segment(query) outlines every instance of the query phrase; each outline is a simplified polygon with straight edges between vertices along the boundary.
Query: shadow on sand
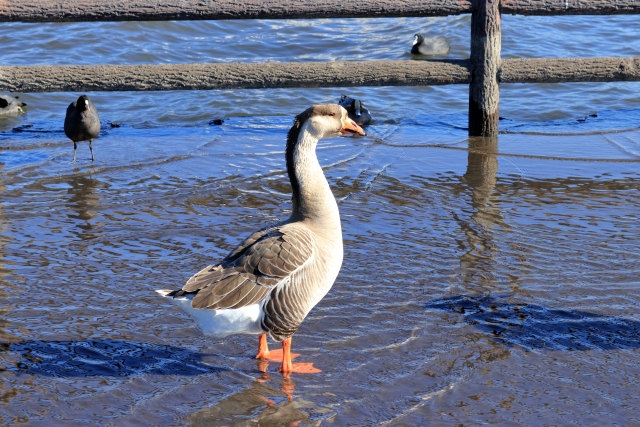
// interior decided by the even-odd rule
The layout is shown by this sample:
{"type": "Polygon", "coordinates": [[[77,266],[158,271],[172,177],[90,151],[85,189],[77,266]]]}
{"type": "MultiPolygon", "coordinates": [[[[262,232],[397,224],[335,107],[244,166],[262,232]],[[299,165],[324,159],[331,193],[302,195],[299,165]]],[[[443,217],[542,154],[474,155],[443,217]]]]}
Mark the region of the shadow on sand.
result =
{"type": "Polygon", "coordinates": [[[508,302],[508,297],[500,296],[491,296],[475,297],[460,295],[434,301],[427,304],[426,309],[455,312],[462,315],[465,321],[491,336],[492,340],[510,346],[518,346],[528,349],[565,350],[612,350],[640,348],[640,322],[618,317],[605,316],[582,311],[556,309],[534,304],[508,302]]]}

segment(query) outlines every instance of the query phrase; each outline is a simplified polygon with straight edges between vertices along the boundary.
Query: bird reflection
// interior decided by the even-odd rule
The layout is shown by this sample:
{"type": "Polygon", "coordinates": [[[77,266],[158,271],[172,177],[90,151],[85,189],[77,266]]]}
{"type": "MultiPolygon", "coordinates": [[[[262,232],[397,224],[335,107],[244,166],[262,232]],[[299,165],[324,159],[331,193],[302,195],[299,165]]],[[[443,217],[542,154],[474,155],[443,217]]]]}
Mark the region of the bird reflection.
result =
{"type": "MultiPolygon", "coordinates": [[[[295,383],[291,380],[289,376],[282,376],[282,382],[280,388],[281,391],[288,397],[289,401],[293,401],[293,392],[295,387],[295,383]]],[[[263,383],[270,381],[271,377],[267,371],[268,365],[268,360],[257,360],[258,370],[263,374],[257,380],[258,382],[263,383]]]]}
{"type": "Polygon", "coordinates": [[[90,177],[78,174],[73,176],[68,182],[71,187],[67,192],[71,195],[68,206],[72,208],[75,212],[74,214],[69,214],[68,217],[77,220],[77,226],[81,231],[77,234],[84,240],[97,237],[96,233],[92,231],[94,227],[90,221],[98,215],[97,210],[100,204],[100,199],[99,192],[95,190],[105,186],[103,182],[90,177]]]}
{"type": "Polygon", "coordinates": [[[279,390],[270,385],[272,379],[267,370],[269,362],[265,360],[257,360],[258,370],[263,373],[256,380],[251,387],[216,403],[215,405],[196,412],[188,417],[191,426],[219,426],[255,424],[261,426],[294,426],[303,421],[308,420],[308,414],[299,408],[309,405],[305,402],[294,401],[293,396],[295,384],[290,378],[279,375],[275,376],[276,381],[280,381],[279,390]]]}

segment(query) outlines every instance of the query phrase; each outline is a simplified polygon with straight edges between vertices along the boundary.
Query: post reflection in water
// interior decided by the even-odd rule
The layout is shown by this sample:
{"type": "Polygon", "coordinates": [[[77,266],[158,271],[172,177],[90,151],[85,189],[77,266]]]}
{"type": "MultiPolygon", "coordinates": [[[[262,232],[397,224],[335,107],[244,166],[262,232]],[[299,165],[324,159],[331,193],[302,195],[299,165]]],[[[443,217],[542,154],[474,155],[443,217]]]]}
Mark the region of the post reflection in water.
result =
{"type": "Polygon", "coordinates": [[[469,142],[468,164],[464,178],[471,191],[471,221],[467,221],[463,218],[456,218],[467,237],[468,250],[460,257],[460,265],[465,270],[463,281],[468,285],[479,283],[483,285],[490,285],[495,282],[492,265],[494,261],[495,251],[492,228],[497,225],[506,226],[497,206],[492,199],[497,181],[498,161],[497,157],[498,137],[470,137],[469,142]]]}
{"type": "MultiPolygon", "coordinates": [[[[6,268],[4,264],[6,241],[7,237],[6,236],[7,226],[4,217],[2,204],[0,204],[0,300],[6,300],[7,295],[4,290],[6,283],[4,279],[6,275],[6,268]]],[[[8,323],[6,319],[8,312],[6,309],[0,306],[0,339],[4,342],[6,333],[5,329],[8,323]]],[[[0,200],[2,200],[1,196],[6,191],[6,187],[0,179],[0,200]]],[[[0,173],[4,167],[4,164],[0,163],[0,173]]]]}
{"type": "Polygon", "coordinates": [[[104,183],[89,176],[80,175],[76,167],[76,173],[67,183],[72,187],[67,190],[70,195],[68,206],[76,213],[66,215],[70,218],[77,221],[76,225],[80,230],[77,234],[80,238],[84,240],[96,238],[98,235],[95,231],[91,220],[97,217],[100,203],[100,196],[97,189],[105,187],[104,183]]]}
{"type": "MultiPolygon", "coordinates": [[[[5,259],[7,255],[9,240],[9,222],[5,217],[2,204],[0,202],[0,301],[6,301],[8,295],[6,291],[10,286],[10,282],[5,279],[11,272],[6,265],[5,259]]],[[[0,303],[0,351],[11,342],[19,340],[5,330],[9,324],[9,310],[0,303]]],[[[0,201],[2,200],[2,196],[6,190],[6,187],[1,179],[2,175],[1,173],[5,165],[0,162],[0,201]]],[[[2,370],[2,365],[0,365],[0,370],[2,370]]]]}

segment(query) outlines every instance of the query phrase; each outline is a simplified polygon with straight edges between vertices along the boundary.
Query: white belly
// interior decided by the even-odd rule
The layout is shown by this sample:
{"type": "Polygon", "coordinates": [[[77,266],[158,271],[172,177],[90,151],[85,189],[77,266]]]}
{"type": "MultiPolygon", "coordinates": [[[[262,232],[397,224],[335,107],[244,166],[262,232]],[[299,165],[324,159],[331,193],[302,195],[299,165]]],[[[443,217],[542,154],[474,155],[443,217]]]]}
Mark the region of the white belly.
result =
{"type": "MultiPolygon", "coordinates": [[[[214,336],[220,338],[235,334],[244,334],[259,335],[265,333],[260,326],[260,321],[262,314],[262,308],[260,304],[255,304],[235,309],[195,309],[191,307],[191,301],[195,294],[187,294],[177,298],[169,297],[171,301],[192,317],[200,326],[204,334],[214,336]]],[[[166,297],[170,291],[162,290],[155,291],[166,297]]]]}

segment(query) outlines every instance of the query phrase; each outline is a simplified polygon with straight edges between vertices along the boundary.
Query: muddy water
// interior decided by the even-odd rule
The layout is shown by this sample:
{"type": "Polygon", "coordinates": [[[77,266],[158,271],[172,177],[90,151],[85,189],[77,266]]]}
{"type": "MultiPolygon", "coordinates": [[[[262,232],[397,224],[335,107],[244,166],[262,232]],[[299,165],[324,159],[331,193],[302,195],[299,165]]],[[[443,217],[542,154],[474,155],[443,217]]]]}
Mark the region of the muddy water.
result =
{"type": "MultiPolygon", "coordinates": [[[[96,163],[91,163],[87,144],[79,144],[77,164],[72,164],[72,146],[62,132],[63,110],[76,94],[23,94],[30,108],[25,116],[0,119],[0,425],[185,425],[555,425],[639,425],[640,267],[640,109],[637,83],[567,85],[514,85],[503,87],[502,134],[496,139],[468,139],[465,128],[466,88],[391,88],[90,94],[100,111],[104,131],[94,144],[96,163]],[[311,362],[323,373],[282,378],[275,363],[262,364],[253,359],[258,339],[240,335],[217,341],[203,336],[191,319],[152,291],[180,285],[194,272],[224,255],[252,230],[288,215],[291,195],[284,168],[284,137],[294,115],[313,103],[335,100],[345,90],[362,97],[376,118],[365,138],[334,138],[319,143],[318,156],[341,207],[346,259],[333,289],[308,317],[292,341],[299,362],[311,362]],[[226,118],[222,126],[207,124],[213,118],[226,118]]],[[[13,64],[38,63],[126,63],[209,60],[211,45],[233,60],[288,60],[285,41],[297,41],[292,57],[300,60],[374,58],[404,57],[394,48],[420,28],[430,27],[451,37],[457,56],[465,56],[468,16],[440,20],[398,20],[110,24],[2,25],[2,41],[10,46],[13,64]],[[104,32],[122,40],[119,51],[101,42],[104,32]],[[79,37],[92,47],[83,53],[73,47],[79,37]],[[255,53],[233,48],[256,42],[255,53]],[[353,48],[351,33],[363,41],[353,48]],[[15,34],[31,34],[28,43],[15,34]]],[[[631,18],[505,18],[506,35],[505,56],[567,56],[640,55],[629,34],[640,28],[631,18]],[[550,28],[540,51],[528,43],[541,28],[550,28]],[[587,36],[580,31],[587,23],[593,28],[587,36]]]]}

